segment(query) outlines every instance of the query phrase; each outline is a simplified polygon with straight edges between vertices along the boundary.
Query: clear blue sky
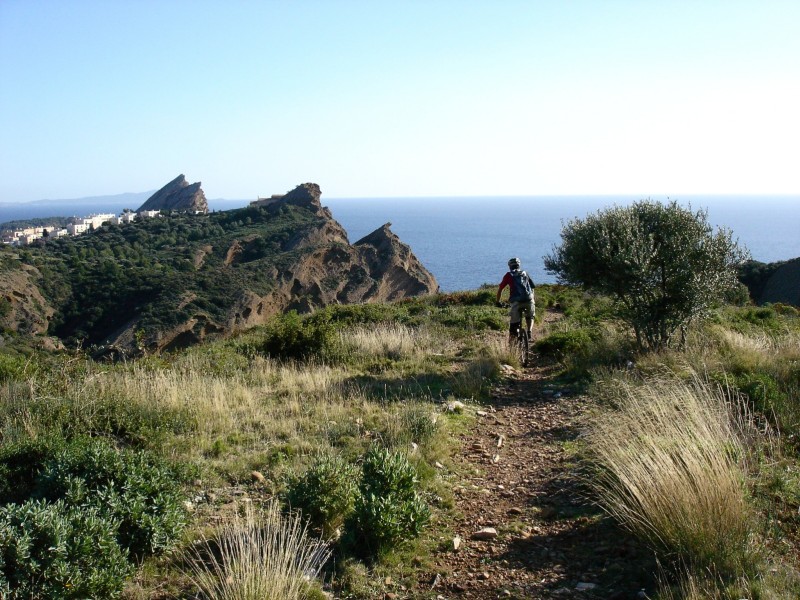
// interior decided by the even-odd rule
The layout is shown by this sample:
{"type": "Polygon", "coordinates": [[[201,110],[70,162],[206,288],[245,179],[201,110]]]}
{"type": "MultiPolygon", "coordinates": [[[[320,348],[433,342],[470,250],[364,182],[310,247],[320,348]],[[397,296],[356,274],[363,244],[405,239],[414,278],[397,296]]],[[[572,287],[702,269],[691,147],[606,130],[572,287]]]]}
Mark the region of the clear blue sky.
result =
{"type": "Polygon", "coordinates": [[[0,202],[151,191],[183,172],[190,181],[201,180],[208,197],[247,198],[285,191],[304,181],[318,182],[327,197],[574,194],[793,193],[800,192],[800,3],[796,0],[562,0],[390,0],[203,1],[199,0],[0,0],[0,202]]]}

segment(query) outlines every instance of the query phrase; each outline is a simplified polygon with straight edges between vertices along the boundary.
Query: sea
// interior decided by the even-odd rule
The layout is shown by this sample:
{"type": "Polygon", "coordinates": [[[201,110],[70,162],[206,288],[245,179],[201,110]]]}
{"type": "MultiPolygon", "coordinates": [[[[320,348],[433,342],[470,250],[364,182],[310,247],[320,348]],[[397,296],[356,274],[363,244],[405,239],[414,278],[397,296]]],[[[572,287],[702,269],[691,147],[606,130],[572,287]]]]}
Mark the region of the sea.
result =
{"type": "MultiPolygon", "coordinates": [[[[434,275],[445,292],[475,289],[482,285],[499,283],[507,268],[509,257],[520,257],[523,267],[539,283],[554,283],[556,278],[544,270],[543,259],[559,243],[562,225],[574,218],[583,218],[604,208],[626,205],[642,198],[638,196],[572,196],[385,198],[326,198],[321,202],[330,209],[335,219],[345,228],[351,244],[388,222],[392,229],[434,275]]],[[[753,259],[763,262],[772,262],[800,257],[800,195],[768,196],[695,196],[681,197],[651,197],[656,201],[675,201],[694,210],[707,210],[710,224],[731,230],[739,245],[748,249],[753,259]]],[[[93,212],[118,212],[134,203],[129,199],[93,204],[87,199],[81,204],[70,204],[67,211],[63,201],[16,204],[0,204],[0,223],[16,219],[52,216],[88,215],[93,212]]],[[[209,200],[210,210],[228,210],[248,205],[248,200],[209,200]]]]}

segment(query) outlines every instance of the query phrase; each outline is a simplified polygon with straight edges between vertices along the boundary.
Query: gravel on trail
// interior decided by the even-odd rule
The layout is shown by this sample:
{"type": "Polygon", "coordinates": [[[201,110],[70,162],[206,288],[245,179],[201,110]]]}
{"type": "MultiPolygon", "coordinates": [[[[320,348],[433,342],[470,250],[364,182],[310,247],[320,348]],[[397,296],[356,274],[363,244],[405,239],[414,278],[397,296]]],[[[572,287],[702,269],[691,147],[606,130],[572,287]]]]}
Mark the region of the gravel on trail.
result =
{"type": "Polygon", "coordinates": [[[582,480],[574,450],[579,441],[581,421],[587,412],[588,401],[567,386],[556,384],[547,366],[534,366],[520,371],[506,367],[504,379],[494,387],[491,399],[478,412],[473,430],[462,436],[460,450],[454,461],[464,477],[454,491],[458,519],[452,524],[453,540],[434,557],[437,572],[431,574],[430,597],[446,600],[452,598],[492,599],[501,598],[528,598],[641,599],[654,590],[653,573],[658,571],[652,553],[621,529],[594,505],[582,480]]]}

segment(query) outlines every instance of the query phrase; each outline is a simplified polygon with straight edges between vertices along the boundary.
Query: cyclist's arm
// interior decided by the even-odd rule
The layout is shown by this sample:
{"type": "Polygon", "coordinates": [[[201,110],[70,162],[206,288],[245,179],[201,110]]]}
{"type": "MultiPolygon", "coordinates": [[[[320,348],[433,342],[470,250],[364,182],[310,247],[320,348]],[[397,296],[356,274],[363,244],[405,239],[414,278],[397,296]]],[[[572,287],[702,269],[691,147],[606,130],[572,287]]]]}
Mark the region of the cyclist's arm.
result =
{"type": "Polygon", "coordinates": [[[506,273],[498,288],[497,295],[497,302],[500,302],[502,292],[505,288],[511,284],[512,279],[510,273],[506,273]]]}

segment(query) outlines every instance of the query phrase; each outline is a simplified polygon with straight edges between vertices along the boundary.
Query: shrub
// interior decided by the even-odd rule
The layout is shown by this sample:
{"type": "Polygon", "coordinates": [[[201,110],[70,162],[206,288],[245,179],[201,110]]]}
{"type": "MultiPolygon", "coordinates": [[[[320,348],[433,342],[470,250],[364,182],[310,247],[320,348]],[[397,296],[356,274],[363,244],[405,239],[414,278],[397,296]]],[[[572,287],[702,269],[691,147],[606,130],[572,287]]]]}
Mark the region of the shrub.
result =
{"type": "Polygon", "coordinates": [[[535,346],[536,350],[542,354],[547,356],[551,356],[558,359],[562,359],[568,356],[585,352],[592,342],[592,338],[589,332],[585,329],[576,329],[571,331],[556,332],[549,335],[536,341],[535,346]]]}
{"type": "Polygon", "coordinates": [[[496,299],[496,287],[483,287],[474,291],[463,291],[451,293],[440,294],[435,297],[435,302],[437,306],[494,306],[496,299]]]}
{"type": "Polygon", "coordinates": [[[771,306],[778,314],[791,317],[796,317],[800,316],[800,310],[797,308],[791,305],[780,303],[776,303],[771,306]]]}
{"type": "Polygon", "coordinates": [[[377,558],[397,546],[419,535],[430,516],[429,509],[416,491],[417,481],[415,470],[404,455],[373,447],[367,454],[362,465],[362,476],[354,511],[347,524],[350,545],[355,554],[367,559],[377,558]]]}
{"type": "Polygon", "coordinates": [[[258,600],[263,599],[306,600],[314,589],[311,581],[318,575],[331,553],[325,543],[309,539],[299,518],[289,515],[282,515],[276,503],[270,502],[263,513],[258,513],[248,504],[244,517],[238,516],[222,527],[213,538],[194,546],[188,558],[188,575],[204,597],[220,600],[258,600]]]}
{"type": "Polygon", "coordinates": [[[327,319],[304,319],[294,311],[290,312],[277,317],[266,326],[262,340],[252,346],[255,351],[273,358],[305,360],[314,357],[323,357],[333,352],[336,344],[335,328],[327,319]]]}
{"type": "Polygon", "coordinates": [[[50,438],[28,439],[16,442],[10,442],[0,445],[0,504],[15,503],[21,503],[29,499],[34,492],[37,477],[43,469],[46,462],[60,449],[64,447],[65,442],[60,438],[50,438]]]}
{"type": "Polygon", "coordinates": [[[432,439],[436,434],[438,427],[438,421],[431,412],[430,408],[424,405],[411,404],[404,409],[401,415],[400,420],[404,430],[408,432],[410,442],[424,443],[432,439]]]}
{"type": "Polygon", "coordinates": [[[323,455],[318,457],[309,469],[300,477],[290,481],[287,492],[287,501],[292,509],[298,509],[311,527],[321,532],[324,537],[330,537],[351,513],[353,509],[357,491],[357,469],[336,455],[323,455]]]}
{"type": "Polygon", "coordinates": [[[51,504],[41,501],[29,501],[20,505],[10,505],[0,508],[0,596],[10,600],[34,598],[55,599],[116,598],[121,593],[126,577],[134,570],[125,553],[115,541],[116,524],[103,517],[96,508],[70,507],[61,501],[51,504]]]}
{"type": "Polygon", "coordinates": [[[147,452],[119,451],[107,444],[96,440],[79,440],[56,452],[49,458],[37,480],[34,494],[51,501],[63,498],[70,505],[96,507],[100,515],[117,524],[117,537],[121,546],[137,557],[160,553],[172,547],[186,526],[186,516],[179,482],[182,478],[176,469],[147,452]]]}
{"type": "Polygon", "coordinates": [[[671,345],[675,331],[685,327],[691,319],[706,317],[711,307],[722,301],[727,293],[738,285],[735,268],[746,258],[746,253],[740,250],[727,230],[713,231],[707,220],[707,212],[681,208],[675,201],[665,205],[647,200],[637,202],[627,207],[615,207],[599,211],[583,220],[576,219],[563,226],[561,234],[562,242],[545,260],[546,269],[568,283],[584,285],[588,290],[612,296],[617,302],[621,316],[634,330],[639,347],[645,350],[659,350],[671,345]]]}
{"type": "Polygon", "coordinates": [[[764,329],[775,329],[779,326],[778,313],[771,307],[765,307],[753,308],[751,307],[737,313],[736,317],[738,321],[757,326],[764,329]]]}
{"type": "Polygon", "coordinates": [[[480,331],[487,330],[500,331],[507,328],[507,318],[504,313],[493,306],[480,305],[476,306],[469,305],[461,307],[454,305],[445,305],[437,315],[435,319],[444,326],[472,331],[480,331]]]}
{"type": "Polygon", "coordinates": [[[27,359],[23,356],[4,353],[0,353],[0,384],[23,377],[25,373],[27,363],[27,359]]]}

